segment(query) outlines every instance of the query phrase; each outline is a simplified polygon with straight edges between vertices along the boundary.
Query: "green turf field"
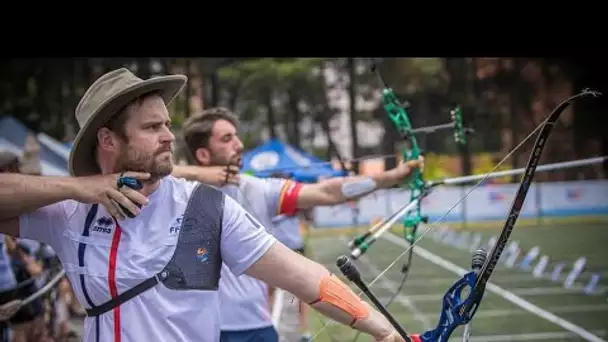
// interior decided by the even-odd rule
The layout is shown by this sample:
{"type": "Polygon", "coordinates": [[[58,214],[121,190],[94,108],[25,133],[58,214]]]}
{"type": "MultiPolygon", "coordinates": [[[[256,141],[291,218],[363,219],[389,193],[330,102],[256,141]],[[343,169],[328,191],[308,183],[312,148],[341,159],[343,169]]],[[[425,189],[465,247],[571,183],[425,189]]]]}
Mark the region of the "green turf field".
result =
{"type": "MultiPolygon", "coordinates": [[[[608,283],[608,218],[596,218],[592,220],[554,220],[538,225],[534,222],[523,222],[515,228],[510,241],[517,240],[524,251],[539,245],[542,254],[550,256],[549,273],[555,263],[562,261],[571,263],[581,256],[587,257],[587,266],[579,281],[579,286],[572,289],[565,289],[562,282],[554,282],[549,279],[537,279],[528,271],[507,268],[501,264],[496,268],[490,282],[567,322],[560,325],[529,311],[522,309],[520,305],[504,298],[488,289],[473,322],[471,341],[593,341],[563,327],[572,324],[596,336],[598,341],[608,341],[608,303],[606,299],[608,283]],[[584,294],[581,287],[586,285],[591,273],[603,273],[597,294],[584,294]]],[[[458,277],[455,273],[414,253],[412,270],[401,296],[394,301],[389,309],[408,331],[418,332],[427,330],[436,325],[441,305],[441,298],[445,292],[458,277]]],[[[310,257],[320,262],[344,279],[334,263],[338,255],[350,253],[345,244],[353,234],[344,230],[340,233],[320,234],[316,232],[309,238],[308,247],[310,257]]],[[[379,239],[356,264],[368,284],[404,250],[402,239],[379,239]]],[[[419,243],[421,249],[468,270],[470,266],[471,252],[434,241],[430,233],[419,243]]],[[[401,275],[400,270],[405,258],[403,258],[371,287],[382,302],[386,302],[398,285],[401,275]]],[[[315,341],[351,341],[354,335],[353,331],[333,323],[316,336],[315,341]]],[[[482,233],[485,242],[489,237],[500,233],[500,224],[476,224],[467,226],[466,231],[482,233]]],[[[313,332],[318,332],[328,320],[312,310],[310,320],[313,332]]],[[[451,341],[462,341],[462,327],[453,333],[451,341]]],[[[360,336],[358,341],[371,341],[366,337],[360,336]]],[[[453,230],[461,230],[461,225],[456,225],[453,230]]],[[[352,284],[356,292],[361,292],[352,284]]]]}

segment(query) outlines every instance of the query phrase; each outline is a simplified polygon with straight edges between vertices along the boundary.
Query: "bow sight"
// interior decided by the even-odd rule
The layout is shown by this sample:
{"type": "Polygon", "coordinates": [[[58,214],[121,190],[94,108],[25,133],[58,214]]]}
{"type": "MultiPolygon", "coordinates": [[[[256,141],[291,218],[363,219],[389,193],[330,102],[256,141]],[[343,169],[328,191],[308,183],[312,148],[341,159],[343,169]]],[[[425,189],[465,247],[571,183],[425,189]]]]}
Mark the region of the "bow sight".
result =
{"type": "MultiPolygon", "coordinates": [[[[400,102],[393,89],[388,86],[378,67],[372,62],[372,71],[376,72],[384,86],[382,93],[384,109],[402,139],[409,142],[409,149],[405,148],[402,151],[402,162],[416,160],[423,154],[414,133],[431,133],[446,129],[453,129],[454,142],[463,145],[467,143],[467,134],[473,130],[464,127],[462,111],[459,105],[450,111],[451,122],[443,124],[413,129],[407,110],[400,102]]],[[[414,169],[407,184],[410,194],[410,204],[416,203],[414,209],[409,206],[405,216],[402,221],[405,240],[412,244],[416,236],[418,226],[422,223],[428,223],[428,216],[421,214],[421,201],[430,191],[419,169],[414,169]]],[[[355,259],[367,251],[376,240],[374,234],[376,229],[386,223],[386,221],[374,226],[362,235],[356,237],[348,243],[350,249],[355,248],[350,256],[355,259]]],[[[403,267],[408,268],[409,264],[403,267]]]]}

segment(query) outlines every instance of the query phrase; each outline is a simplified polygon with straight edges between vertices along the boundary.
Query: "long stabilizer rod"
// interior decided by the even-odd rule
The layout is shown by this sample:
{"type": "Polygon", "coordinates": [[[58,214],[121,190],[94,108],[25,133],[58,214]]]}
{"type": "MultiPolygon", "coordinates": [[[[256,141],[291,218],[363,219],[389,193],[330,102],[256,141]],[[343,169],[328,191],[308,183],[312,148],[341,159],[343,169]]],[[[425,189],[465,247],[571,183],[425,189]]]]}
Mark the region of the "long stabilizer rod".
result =
{"type": "MultiPolygon", "coordinates": [[[[525,168],[515,169],[495,172],[488,174],[481,174],[459,177],[430,182],[431,184],[436,185],[442,184],[447,185],[454,185],[477,181],[485,178],[489,179],[520,174],[524,174],[525,168]]],[[[544,171],[549,171],[559,169],[563,169],[603,163],[604,161],[608,160],[608,156],[603,156],[601,157],[597,157],[572,161],[547,164],[538,166],[536,170],[537,172],[544,171]]]]}
{"type": "MultiPolygon", "coordinates": [[[[356,258],[365,252],[376,239],[380,236],[409,211],[410,211],[414,202],[411,202],[404,205],[391,215],[375,224],[365,233],[355,238],[348,243],[348,247],[352,250],[351,257],[356,258]],[[369,239],[371,242],[364,243],[369,239]],[[356,247],[363,246],[360,248],[356,247]]],[[[525,168],[515,169],[495,172],[488,174],[481,174],[459,177],[442,179],[444,180],[431,181],[427,183],[427,188],[432,188],[439,185],[455,185],[474,181],[486,178],[489,179],[512,175],[521,174],[525,171],[525,168]]],[[[592,158],[563,162],[542,165],[537,167],[536,172],[543,171],[549,171],[559,169],[578,167],[588,165],[599,164],[608,160],[608,156],[592,158]]]]}
{"type": "Polygon", "coordinates": [[[371,227],[370,227],[366,233],[348,242],[348,247],[351,249],[357,247],[373,234],[377,229],[384,226],[388,222],[392,220],[397,216],[397,220],[404,215],[407,211],[411,210],[411,203],[407,203],[402,206],[396,211],[389,216],[384,218],[376,223],[371,227]]]}
{"type": "Polygon", "coordinates": [[[356,260],[361,254],[365,253],[370,246],[384,233],[388,230],[408,212],[415,208],[420,198],[417,198],[409,203],[394,214],[392,215],[390,219],[385,222],[373,232],[373,234],[367,240],[360,244],[355,248],[351,252],[351,257],[356,260]]]}

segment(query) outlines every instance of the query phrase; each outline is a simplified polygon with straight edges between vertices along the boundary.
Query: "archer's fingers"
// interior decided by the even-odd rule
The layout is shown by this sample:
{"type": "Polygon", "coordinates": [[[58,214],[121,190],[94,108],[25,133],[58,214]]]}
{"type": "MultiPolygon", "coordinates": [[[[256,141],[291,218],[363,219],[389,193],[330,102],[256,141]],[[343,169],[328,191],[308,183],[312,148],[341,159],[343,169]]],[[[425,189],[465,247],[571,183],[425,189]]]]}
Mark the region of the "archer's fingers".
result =
{"type": "Polygon", "coordinates": [[[234,174],[238,174],[240,170],[240,168],[234,165],[229,165],[226,169],[229,173],[234,174]]]}
{"type": "Polygon", "coordinates": [[[147,180],[151,177],[150,173],[134,172],[129,171],[122,174],[123,177],[130,177],[135,178],[139,180],[147,180]]]}
{"type": "Polygon", "coordinates": [[[117,204],[110,197],[106,197],[108,198],[99,204],[103,205],[110,215],[116,218],[117,219],[125,219],[124,215],[117,204]]]}
{"type": "Polygon", "coordinates": [[[141,205],[147,205],[149,202],[148,198],[147,198],[143,195],[137,191],[126,186],[124,186],[119,189],[120,192],[130,199],[130,200],[140,204],[141,205]]]}
{"type": "Polygon", "coordinates": [[[115,211],[117,212],[119,216],[115,216],[117,220],[118,219],[124,219],[128,218],[128,216],[125,210],[126,209],[121,208],[121,207],[115,200],[111,199],[110,201],[113,206],[115,211]]]}
{"type": "Polygon", "coordinates": [[[120,191],[112,189],[109,193],[110,198],[115,201],[135,216],[139,214],[140,210],[136,205],[136,204],[123,194],[120,191]]]}
{"type": "Polygon", "coordinates": [[[228,178],[228,184],[238,185],[240,180],[240,177],[237,175],[233,175],[228,178]]]}

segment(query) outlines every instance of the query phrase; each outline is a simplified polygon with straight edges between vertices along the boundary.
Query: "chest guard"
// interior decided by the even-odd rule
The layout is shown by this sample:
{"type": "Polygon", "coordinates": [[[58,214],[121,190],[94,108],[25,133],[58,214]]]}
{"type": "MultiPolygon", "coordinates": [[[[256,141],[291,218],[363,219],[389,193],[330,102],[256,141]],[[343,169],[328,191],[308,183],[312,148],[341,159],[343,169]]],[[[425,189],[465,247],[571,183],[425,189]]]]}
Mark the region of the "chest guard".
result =
{"type": "Polygon", "coordinates": [[[200,183],[193,191],[184,213],[175,250],[173,255],[166,266],[159,273],[104,303],[86,310],[88,316],[97,316],[109,311],[136,296],[161,283],[168,288],[174,290],[201,290],[214,291],[218,289],[222,262],[220,249],[223,212],[225,195],[221,191],[200,183]]]}

